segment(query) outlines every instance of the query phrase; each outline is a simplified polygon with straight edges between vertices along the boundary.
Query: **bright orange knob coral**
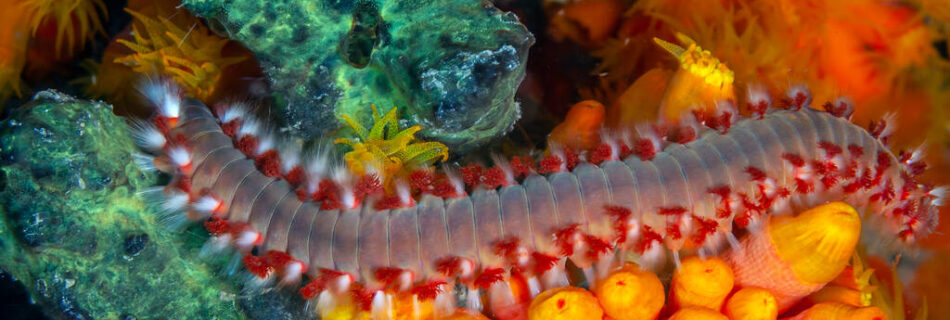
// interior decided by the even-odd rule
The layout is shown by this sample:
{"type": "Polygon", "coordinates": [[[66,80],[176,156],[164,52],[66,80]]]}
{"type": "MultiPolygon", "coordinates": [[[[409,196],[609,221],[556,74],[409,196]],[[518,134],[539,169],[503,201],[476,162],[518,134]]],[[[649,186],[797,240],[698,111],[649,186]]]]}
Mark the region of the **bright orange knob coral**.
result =
{"type": "Polygon", "coordinates": [[[440,317],[436,319],[443,320],[488,320],[488,318],[476,312],[471,311],[463,308],[460,308],[450,315],[444,317],[440,317]]]}
{"type": "Polygon", "coordinates": [[[696,256],[692,256],[683,260],[679,269],[674,273],[671,285],[671,301],[675,307],[680,308],[695,306],[719,310],[722,306],[726,298],[733,288],[734,282],[733,270],[725,261],[717,257],[705,259],[696,256]]]}
{"type": "Polygon", "coordinates": [[[551,33],[557,38],[566,37],[582,45],[598,46],[610,37],[620,21],[621,14],[624,10],[622,0],[582,0],[568,3],[551,19],[551,33]]]}
{"type": "Polygon", "coordinates": [[[673,314],[668,320],[728,320],[730,319],[716,311],[707,308],[699,307],[689,307],[680,310],[673,314]]]}
{"type": "Polygon", "coordinates": [[[532,302],[529,308],[528,315],[528,320],[564,320],[587,319],[602,319],[604,314],[603,310],[594,295],[588,291],[581,288],[573,287],[562,287],[545,291],[538,295],[532,302]]]}
{"type": "Polygon", "coordinates": [[[778,312],[778,307],[774,296],[767,290],[755,287],[746,287],[733,294],[729,299],[724,308],[724,313],[732,320],[773,320],[777,318],[778,312]]]}
{"type": "Polygon", "coordinates": [[[606,314],[616,320],[628,320],[655,319],[664,306],[665,296],[663,285],[654,273],[642,270],[636,264],[628,263],[621,269],[616,271],[600,282],[595,291],[606,314]]]}
{"type": "Polygon", "coordinates": [[[822,319],[823,320],[842,320],[846,319],[851,320],[884,320],[888,319],[887,315],[880,309],[876,307],[857,307],[842,303],[834,302],[827,302],[817,304],[793,317],[788,320],[822,319]]]}
{"type": "Polygon", "coordinates": [[[549,142],[554,143],[577,150],[585,150],[593,148],[599,140],[600,129],[603,124],[605,116],[605,107],[600,103],[593,100],[586,100],[577,103],[571,107],[563,122],[554,128],[548,138],[549,142]]]}

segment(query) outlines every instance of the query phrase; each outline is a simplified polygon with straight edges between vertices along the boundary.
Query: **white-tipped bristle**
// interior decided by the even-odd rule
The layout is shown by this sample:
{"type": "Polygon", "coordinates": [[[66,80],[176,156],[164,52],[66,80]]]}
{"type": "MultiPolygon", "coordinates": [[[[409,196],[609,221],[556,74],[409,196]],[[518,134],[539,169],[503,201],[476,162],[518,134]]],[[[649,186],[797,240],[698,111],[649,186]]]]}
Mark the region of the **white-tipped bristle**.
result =
{"type": "Polygon", "coordinates": [[[180,167],[184,167],[191,163],[190,153],[183,147],[172,147],[168,152],[168,157],[176,166],[180,167]]]}
{"type": "Polygon", "coordinates": [[[442,172],[445,174],[446,178],[455,191],[456,195],[466,195],[464,183],[457,171],[447,165],[443,164],[442,167],[442,172]]]}
{"type": "Polygon", "coordinates": [[[250,250],[250,248],[254,246],[260,237],[260,233],[256,231],[252,230],[246,230],[241,232],[240,232],[234,242],[235,247],[236,247],[243,252],[250,250]]]}
{"type": "Polygon", "coordinates": [[[152,172],[157,171],[154,162],[154,157],[143,153],[135,152],[133,155],[133,160],[139,168],[140,170],[148,172],[152,172]]]}
{"type": "Polygon", "coordinates": [[[495,165],[501,169],[505,176],[505,180],[508,185],[517,183],[514,178],[513,170],[510,165],[507,159],[502,156],[494,153],[490,155],[495,165]]]}
{"type": "Polygon", "coordinates": [[[160,205],[163,211],[171,213],[172,212],[179,212],[185,209],[188,203],[188,196],[186,193],[178,191],[173,191],[168,193],[167,192],[165,199],[160,205]]]}
{"type": "Polygon", "coordinates": [[[235,137],[240,137],[245,135],[254,136],[259,136],[261,129],[261,125],[257,120],[250,116],[246,116],[241,124],[240,128],[237,133],[235,137]]]}
{"type": "Polygon", "coordinates": [[[232,240],[232,236],[227,233],[218,236],[214,236],[210,237],[202,247],[199,252],[199,257],[209,257],[213,255],[221,253],[230,248],[230,244],[232,240]]]}
{"type": "Polygon", "coordinates": [[[732,118],[734,118],[738,114],[738,110],[735,104],[732,100],[720,100],[715,102],[716,115],[722,115],[726,113],[726,112],[730,113],[732,118]]]}
{"type": "Polygon", "coordinates": [[[179,87],[170,79],[158,79],[156,80],[148,81],[141,86],[140,91],[158,110],[161,115],[170,118],[178,118],[180,113],[181,99],[181,92],[179,87]]]}
{"type": "Polygon", "coordinates": [[[285,142],[280,145],[279,151],[281,160],[281,169],[284,174],[289,173],[296,166],[300,165],[300,150],[294,143],[285,142]]]}
{"type": "Polygon", "coordinates": [[[835,106],[844,106],[845,108],[843,112],[843,117],[846,119],[850,119],[854,112],[855,106],[852,100],[849,97],[843,96],[838,98],[833,102],[835,106]]]}
{"type": "Polygon", "coordinates": [[[399,198],[401,204],[405,207],[411,206],[413,202],[413,199],[411,194],[411,190],[408,183],[403,180],[398,180],[395,182],[396,190],[396,194],[399,198]]]}
{"type": "Polygon", "coordinates": [[[666,263],[666,249],[661,243],[655,243],[648,248],[648,249],[644,251],[640,258],[639,264],[644,270],[657,271],[661,269],[666,263]]]}
{"type": "Polygon", "coordinates": [[[305,266],[301,262],[297,261],[292,261],[286,265],[283,271],[283,276],[280,283],[282,285],[295,285],[301,281],[305,266]]]}
{"type": "Polygon", "coordinates": [[[893,112],[890,112],[884,115],[883,120],[885,121],[886,125],[883,131],[880,135],[880,137],[889,137],[896,129],[896,120],[897,114],[893,112]]]}
{"type": "Polygon", "coordinates": [[[483,308],[481,301],[481,294],[478,288],[475,289],[469,288],[468,292],[466,296],[466,306],[467,308],[476,312],[481,313],[483,308]]]}
{"type": "Polygon", "coordinates": [[[765,104],[771,107],[771,98],[768,92],[764,86],[758,84],[748,85],[747,92],[747,102],[751,104],[757,104],[763,102],[767,103],[765,104]]]}
{"type": "Polygon", "coordinates": [[[191,206],[193,210],[201,212],[207,214],[211,213],[218,209],[221,205],[220,201],[214,197],[209,195],[205,195],[193,202],[191,206]]]}
{"type": "Polygon", "coordinates": [[[804,94],[806,98],[805,102],[800,106],[803,108],[809,107],[812,99],[812,96],[810,90],[807,86],[802,84],[793,85],[793,86],[789,88],[786,94],[787,98],[794,100],[799,94],[804,94]]]}
{"type": "Polygon", "coordinates": [[[391,311],[388,303],[388,299],[384,291],[379,290],[374,293],[371,302],[370,314],[372,319],[391,319],[390,312],[391,311]]]}
{"type": "Polygon", "coordinates": [[[929,191],[929,195],[933,197],[932,204],[935,206],[943,206],[946,200],[947,196],[950,191],[947,186],[938,186],[929,191]]]}
{"type": "Polygon", "coordinates": [[[653,126],[646,124],[640,124],[634,125],[634,129],[637,135],[642,139],[646,139],[650,141],[656,151],[658,152],[662,150],[662,140],[660,137],[660,135],[653,126]]]}
{"type": "Polygon", "coordinates": [[[248,114],[246,106],[242,103],[233,103],[229,104],[221,104],[219,109],[217,113],[222,124],[238,119],[242,119],[248,114]]]}
{"type": "Polygon", "coordinates": [[[167,141],[165,137],[154,124],[144,121],[136,120],[131,123],[131,133],[136,143],[136,145],[145,150],[151,152],[158,152],[166,145],[167,141]]]}
{"type": "Polygon", "coordinates": [[[260,136],[258,140],[259,142],[255,151],[257,155],[261,155],[266,152],[273,150],[276,146],[275,140],[272,134],[266,133],[260,136]]]}

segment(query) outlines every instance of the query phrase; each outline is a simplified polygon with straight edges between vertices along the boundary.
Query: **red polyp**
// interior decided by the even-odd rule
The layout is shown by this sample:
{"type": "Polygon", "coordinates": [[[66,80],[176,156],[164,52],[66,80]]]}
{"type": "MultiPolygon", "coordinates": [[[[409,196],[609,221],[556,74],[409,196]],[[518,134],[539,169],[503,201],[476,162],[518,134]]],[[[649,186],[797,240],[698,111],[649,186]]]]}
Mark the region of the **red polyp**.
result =
{"type": "Polygon", "coordinates": [[[590,162],[596,165],[598,165],[604,161],[610,160],[612,157],[612,147],[605,143],[601,143],[592,151],[591,155],[590,162]]]}
{"type": "Polygon", "coordinates": [[[541,159],[539,163],[539,173],[544,174],[559,172],[562,170],[561,168],[563,164],[563,160],[559,157],[555,155],[550,155],[541,159]]]}
{"type": "Polygon", "coordinates": [[[460,173],[462,177],[463,182],[470,188],[475,188],[481,181],[481,179],[483,168],[480,164],[470,164],[460,168],[460,173]]]}
{"type": "Polygon", "coordinates": [[[255,158],[255,164],[260,171],[267,177],[281,177],[282,173],[281,170],[280,157],[279,153],[275,150],[268,150],[255,158]]]}
{"type": "Polygon", "coordinates": [[[633,151],[641,160],[646,161],[652,160],[656,156],[657,151],[653,143],[650,139],[644,138],[640,138],[635,142],[634,151],[633,151]]]}
{"type": "Polygon", "coordinates": [[[216,216],[212,216],[210,220],[206,221],[204,224],[205,227],[211,235],[216,236],[220,236],[224,234],[229,233],[231,229],[230,225],[227,220],[222,219],[216,216]]]}
{"type": "Polygon", "coordinates": [[[432,195],[442,198],[446,198],[458,196],[457,192],[454,186],[448,181],[441,181],[433,185],[431,192],[432,195]]]}
{"type": "Polygon", "coordinates": [[[559,259],[558,257],[541,253],[535,252],[531,254],[534,261],[534,270],[535,274],[540,275],[556,266],[559,259]]]}
{"type": "Polygon", "coordinates": [[[250,135],[245,134],[240,137],[237,142],[237,147],[240,151],[246,155],[250,156],[254,155],[257,149],[259,144],[259,140],[255,137],[250,135]]]}
{"type": "Polygon", "coordinates": [[[368,290],[358,283],[354,283],[351,288],[349,292],[355,303],[359,306],[362,311],[368,311],[372,308],[373,292],[368,290]]]}
{"type": "Polygon", "coordinates": [[[488,289],[493,283],[501,281],[504,279],[505,270],[501,268],[485,268],[476,278],[473,285],[477,288],[488,289]]]}
{"type": "Polygon", "coordinates": [[[245,266],[249,272],[260,278],[266,278],[268,274],[274,270],[272,266],[268,264],[264,258],[258,257],[251,254],[248,254],[243,257],[242,261],[245,266]]]}
{"type": "Polygon", "coordinates": [[[284,180],[288,182],[292,186],[296,187],[300,185],[303,181],[305,176],[303,168],[299,166],[295,166],[283,176],[284,180]]]}
{"type": "Polygon", "coordinates": [[[530,156],[526,156],[520,157],[514,156],[510,161],[510,165],[512,169],[513,173],[516,178],[526,177],[536,170],[535,164],[533,160],[530,156]]]}
{"type": "Polygon", "coordinates": [[[434,280],[425,284],[417,285],[411,289],[411,293],[416,295],[420,300],[431,300],[436,298],[439,294],[443,292],[443,286],[447,284],[447,282],[443,280],[434,280]]]}

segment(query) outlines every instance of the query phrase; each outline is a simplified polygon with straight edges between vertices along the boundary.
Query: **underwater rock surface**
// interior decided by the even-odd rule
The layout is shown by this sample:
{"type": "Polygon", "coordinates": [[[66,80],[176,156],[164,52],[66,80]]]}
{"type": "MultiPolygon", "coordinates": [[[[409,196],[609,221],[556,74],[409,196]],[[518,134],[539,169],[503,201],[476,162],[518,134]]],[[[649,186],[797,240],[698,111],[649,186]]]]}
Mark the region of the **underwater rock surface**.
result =
{"type": "Polygon", "coordinates": [[[528,49],[534,42],[534,38],[513,14],[500,11],[488,1],[466,0],[360,0],[356,1],[320,0],[184,0],[183,5],[197,15],[209,19],[231,38],[240,41],[255,53],[270,79],[274,90],[282,102],[274,114],[283,129],[305,139],[312,139],[338,128],[340,115],[349,114],[365,125],[371,118],[370,104],[376,104],[384,113],[394,106],[406,113],[401,117],[422,128],[421,134],[428,139],[445,143],[454,151],[463,152],[508,132],[521,114],[514,95],[524,75],[528,49]]]}
{"type": "Polygon", "coordinates": [[[167,230],[153,205],[148,205],[140,192],[158,184],[158,175],[140,169],[133,159],[136,148],[123,119],[112,114],[111,107],[103,103],[77,100],[54,91],[37,93],[34,101],[12,112],[12,117],[0,123],[0,258],[0,267],[22,283],[35,301],[50,317],[64,319],[300,319],[310,317],[301,299],[290,290],[276,291],[265,294],[241,294],[240,276],[222,276],[227,258],[201,259],[198,252],[208,235],[198,223],[183,231],[167,230]]]}

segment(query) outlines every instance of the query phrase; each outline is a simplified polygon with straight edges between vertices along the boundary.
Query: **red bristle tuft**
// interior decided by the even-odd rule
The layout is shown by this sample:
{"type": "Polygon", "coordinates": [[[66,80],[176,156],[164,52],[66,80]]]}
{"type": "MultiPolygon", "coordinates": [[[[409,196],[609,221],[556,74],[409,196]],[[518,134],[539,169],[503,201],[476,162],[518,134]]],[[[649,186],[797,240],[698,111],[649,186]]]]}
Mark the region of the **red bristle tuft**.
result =
{"type": "Polygon", "coordinates": [[[870,123],[867,130],[874,138],[879,139],[884,138],[880,136],[885,132],[887,125],[887,121],[884,119],[880,119],[882,120],[872,121],[870,123]]]}
{"type": "Polygon", "coordinates": [[[615,241],[620,244],[626,243],[628,223],[629,218],[632,214],[631,210],[625,207],[620,206],[606,205],[605,208],[607,215],[612,218],[615,232],[615,241]]]}
{"type": "Polygon", "coordinates": [[[703,244],[708,237],[716,232],[718,228],[718,222],[713,219],[705,219],[699,216],[693,215],[693,219],[698,223],[697,229],[692,238],[693,242],[700,245],[703,244]]]}
{"type": "Polygon", "coordinates": [[[874,168],[878,171],[883,171],[889,168],[892,164],[892,160],[890,156],[887,152],[883,151],[882,151],[877,154],[876,168],[874,168]]]}
{"type": "Polygon", "coordinates": [[[191,194],[191,177],[186,175],[177,175],[174,179],[172,184],[168,185],[185,193],[191,194]]]}
{"type": "Polygon", "coordinates": [[[397,268],[389,267],[379,267],[375,269],[374,274],[375,279],[381,283],[388,286],[396,282],[400,276],[405,270],[397,268]]]}
{"type": "Polygon", "coordinates": [[[730,186],[724,185],[719,187],[711,188],[708,192],[711,194],[718,195],[720,198],[720,205],[716,209],[718,218],[727,218],[732,214],[731,209],[730,197],[731,191],[730,186]]]}
{"type": "Polygon", "coordinates": [[[273,271],[273,267],[267,264],[263,258],[255,256],[251,254],[248,254],[243,257],[242,262],[248,270],[251,273],[260,278],[266,278],[269,273],[273,271]]]}
{"type": "Polygon", "coordinates": [[[763,100],[756,103],[748,103],[747,106],[748,110],[753,114],[757,115],[757,119],[763,119],[768,108],[768,102],[763,100]]]}
{"type": "Polygon", "coordinates": [[[512,236],[506,239],[500,240],[495,242],[493,246],[493,251],[496,255],[504,257],[511,257],[516,254],[518,249],[520,245],[520,238],[512,236]]]}
{"type": "Polygon", "coordinates": [[[922,174],[926,170],[928,166],[926,162],[922,161],[919,161],[908,164],[908,170],[912,176],[918,176],[922,174]]]}
{"type": "Polygon", "coordinates": [[[403,206],[402,202],[399,196],[395,195],[387,195],[382,197],[374,203],[374,209],[378,211],[389,210],[399,208],[403,206]]]}
{"type": "Polygon", "coordinates": [[[470,164],[460,168],[460,173],[462,177],[463,182],[470,188],[475,188],[480,182],[482,174],[483,168],[480,164],[470,164]]]}
{"type": "Polygon", "coordinates": [[[805,163],[804,159],[800,156],[795,154],[789,153],[784,153],[781,157],[786,160],[790,163],[795,167],[803,167],[805,163]]]}
{"type": "Polygon", "coordinates": [[[585,241],[589,247],[589,251],[587,253],[587,257],[592,260],[597,261],[600,256],[613,250],[613,246],[609,242],[597,237],[589,235],[585,235],[585,241]]]}
{"type": "Polygon", "coordinates": [[[249,135],[243,135],[238,139],[237,143],[237,147],[240,151],[246,155],[250,156],[254,156],[259,145],[259,141],[256,137],[249,135]]]}
{"type": "Polygon", "coordinates": [[[277,269],[281,269],[289,263],[295,260],[290,255],[284,252],[274,250],[270,250],[265,254],[264,259],[266,263],[273,268],[277,269]]]}
{"type": "Polygon", "coordinates": [[[330,194],[321,201],[320,209],[325,211],[338,210],[343,208],[343,205],[339,198],[337,194],[330,194]]]}
{"type": "Polygon", "coordinates": [[[491,189],[495,189],[499,187],[509,185],[505,173],[501,167],[496,166],[482,171],[481,182],[486,188],[491,189]]]}
{"type": "Polygon", "coordinates": [[[493,283],[501,281],[504,279],[505,270],[501,268],[487,268],[481,272],[474,282],[474,286],[477,288],[488,289],[493,283]]]}
{"type": "Polygon", "coordinates": [[[670,207],[663,207],[659,208],[659,214],[665,216],[678,216],[683,214],[688,210],[684,207],[680,206],[674,206],[670,207]]]}
{"type": "Polygon", "coordinates": [[[795,191],[803,194],[807,194],[813,191],[814,191],[814,186],[811,182],[804,179],[798,178],[794,179],[796,187],[795,191]]]}
{"type": "Polygon", "coordinates": [[[447,277],[453,277],[457,275],[460,271],[459,266],[462,261],[462,258],[454,256],[440,259],[436,261],[436,270],[440,273],[447,277]]]}
{"type": "Polygon", "coordinates": [[[563,160],[559,157],[555,155],[550,155],[540,160],[539,165],[539,173],[544,174],[554,173],[560,171],[563,164],[563,160]]]}
{"type": "Polygon", "coordinates": [[[171,126],[168,118],[160,115],[158,115],[151,119],[157,130],[165,136],[169,135],[171,128],[171,126]]]}
{"type": "Polygon", "coordinates": [[[357,181],[354,187],[354,193],[358,199],[364,199],[368,196],[382,191],[382,186],[378,175],[372,173],[370,174],[366,174],[360,177],[357,181]]]}
{"type": "Polygon", "coordinates": [[[531,254],[534,261],[534,270],[535,274],[540,275],[556,266],[559,259],[558,257],[541,253],[535,252],[531,254]]]}
{"type": "Polygon", "coordinates": [[[565,256],[569,256],[573,255],[574,247],[572,241],[574,235],[579,231],[580,225],[579,223],[575,223],[568,226],[555,231],[555,241],[558,246],[560,250],[561,255],[565,256]]]}
{"type": "Polygon", "coordinates": [[[728,132],[732,125],[732,118],[733,114],[727,111],[723,111],[721,115],[710,117],[706,120],[706,124],[708,127],[718,131],[723,134],[728,132]]]}
{"type": "Polygon", "coordinates": [[[641,254],[648,250],[655,243],[660,243],[662,240],[662,236],[658,233],[654,231],[651,227],[644,225],[642,228],[642,236],[637,250],[641,254]]]}
{"type": "Polygon", "coordinates": [[[646,161],[652,160],[655,156],[657,152],[652,141],[646,138],[640,138],[635,142],[634,152],[641,160],[646,161]]]}
{"type": "Polygon", "coordinates": [[[325,289],[324,283],[315,278],[298,290],[298,292],[305,300],[309,300],[314,298],[321,292],[325,289]]]}
{"type": "Polygon", "coordinates": [[[291,170],[284,175],[284,179],[291,185],[295,187],[299,186],[303,181],[305,176],[304,169],[300,166],[293,166],[291,170]]]}
{"type": "Polygon", "coordinates": [[[172,137],[168,143],[170,145],[179,146],[183,146],[188,145],[188,139],[184,134],[178,133],[172,137]]]}
{"type": "Polygon", "coordinates": [[[432,195],[442,198],[446,198],[458,196],[455,187],[448,181],[441,181],[433,185],[431,192],[432,195]]]}
{"type": "Polygon", "coordinates": [[[598,165],[604,161],[608,160],[612,158],[612,150],[611,146],[605,143],[601,143],[592,151],[591,155],[590,162],[596,165],[598,165]]]}
{"type": "Polygon", "coordinates": [[[354,283],[351,288],[349,292],[354,301],[361,310],[368,311],[372,308],[373,293],[372,291],[365,289],[362,285],[358,283],[354,283]]]}
{"type": "Polygon", "coordinates": [[[848,150],[853,157],[862,157],[864,153],[864,151],[863,147],[856,145],[852,144],[847,146],[848,150]]]}
{"type": "Polygon", "coordinates": [[[443,280],[434,280],[424,284],[420,285],[416,285],[411,291],[411,293],[416,295],[420,300],[431,300],[436,298],[439,294],[443,292],[443,286],[447,284],[447,282],[443,280]]]}
{"type": "Polygon", "coordinates": [[[234,119],[221,125],[221,129],[224,134],[233,139],[237,133],[237,132],[240,127],[242,122],[238,119],[234,119]]]}
{"type": "Polygon", "coordinates": [[[572,171],[578,165],[580,160],[578,155],[572,148],[568,147],[564,149],[565,160],[565,164],[568,171],[572,171]]]}
{"type": "Polygon", "coordinates": [[[204,224],[205,227],[211,235],[216,236],[220,236],[230,232],[230,225],[227,220],[222,219],[216,216],[212,216],[210,220],[206,221],[204,224]]]}
{"type": "Polygon", "coordinates": [[[822,184],[826,189],[830,189],[837,185],[839,181],[838,175],[833,173],[829,173],[827,174],[822,176],[820,180],[822,184]]]}
{"type": "Polygon", "coordinates": [[[319,268],[319,280],[324,282],[328,282],[340,277],[349,275],[345,272],[339,271],[331,269],[325,268],[319,268]]]}
{"type": "Polygon", "coordinates": [[[415,170],[410,173],[409,178],[409,182],[410,188],[424,192],[428,192],[430,191],[435,180],[435,175],[431,172],[427,170],[415,170]]]}
{"type": "Polygon", "coordinates": [[[518,157],[516,156],[511,159],[510,163],[513,173],[516,178],[520,178],[525,177],[529,175],[533,172],[537,170],[533,159],[529,156],[518,157]]]}
{"type": "Polygon", "coordinates": [[[874,202],[875,201],[880,201],[886,205],[890,203],[895,198],[896,194],[893,184],[891,180],[887,180],[883,188],[880,192],[874,194],[870,197],[870,201],[874,202]]]}
{"type": "Polygon", "coordinates": [[[739,214],[735,217],[734,222],[740,227],[746,228],[751,222],[751,216],[746,212],[744,212],[739,214]]]}
{"type": "Polygon", "coordinates": [[[255,164],[260,171],[267,177],[281,177],[281,169],[280,158],[279,153],[275,150],[268,150],[255,158],[255,164]]]}
{"type": "Polygon", "coordinates": [[[678,240],[682,238],[682,234],[680,230],[680,226],[678,224],[674,223],[675,224],[668,224],[666,230],[666,234],[670,239],[674,240],[678,240]]]}
{"type": "Polygon", "coordinates": [[[750,166],[746,168],[745,172],[749,174],[750,176],[750,180],[753,181],[763,181],[766,177],[766,175],[762,170],[755,167],[750,166]]]}
{"type": "Polygon", "coordinates": [[[624,143],[620,143],[620,157],[619,157],[621,160],[626,158],[634,153],[633,149],[631,147],[624,143]]]}
{"type": "Polygon", "coordinates": [[[822,141],[818,143],[818,147],[823,150],[824,150],[828,158],[834,157],[842,153],[842,148],[836,144],[826,141],[822,141]]]}

